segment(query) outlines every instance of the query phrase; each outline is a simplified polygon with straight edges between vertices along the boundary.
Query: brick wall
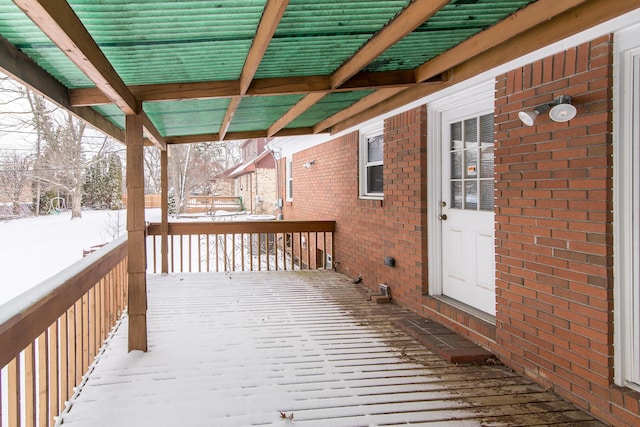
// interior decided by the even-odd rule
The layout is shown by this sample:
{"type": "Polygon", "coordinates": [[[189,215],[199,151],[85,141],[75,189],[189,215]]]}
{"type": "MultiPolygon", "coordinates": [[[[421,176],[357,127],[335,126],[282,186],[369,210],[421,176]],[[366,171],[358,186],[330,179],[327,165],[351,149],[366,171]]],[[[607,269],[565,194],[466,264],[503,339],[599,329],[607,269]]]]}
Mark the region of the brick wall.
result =
{"type": "Polygon", "coordinates": [[[241,196],[245,209],[250,211],[254,214],[275,214],[275,208],[274,203],[276,199],[276,191],[277,187],[276,178],[276,172],[275,168],[257,168],[255,172],[249,173],[236,178],[236,195],[241,196]],[[262,201],[258,201],[259,196],[262,201]]]}
{"type": "MultiPolygon", "coordinates": [[[[421,315],[435,319],[492,350],[506,365],[551,389],[610,424],[623,426],[640,425],[640,393],[613,385],[613,354],[612,143],[612,40],[608,35],[496,77],[496,286],[497,310],[495,326],[427,294],[426,164],[426,109],[419,107],[384,121],[384,201],[360,200],[358,196],[358,133],[353,133],[293,155],[293,202],[284,204],[284,219],[333,219],[337,221],[335,261],[339,263],[338,270],[354,278],[361,274],[366,285],[375,290],[379,282],[390,285],[395,302],[421,315]],[[543,113],[532,127],[523,126],[516,113],[551,101],[560,94],[572,95],[579,114],[568,123],[556,123],[543,113]],[[395,269],[383,265],[385,255],[396,258],[395,269]],[[315,160],[315,164],[306,170],[302,165],[315,160]]],[[[284,195],[284,176],[279,184],[284,195]]],[[[285,170],[284,158],[280,167],[285,170]]]]}
{"type": "Polygon", "coordinates": [[[612,148],[612,37],[605,36],[499,76],[496,81],[496,178],[497,344],[493,349],[506,364],[573,401],[605,421],[617,425],[640,425],[638,413],[638,394],[612,387],[613,367],[612,148]],[[517,117],[518,111],[550,102],[561,93],[572,96],[579,113],[568,123],[555,123],[545,114],[540,115],[532,127],[524,126],[517,117]]]}
{"type": "MultiPolygon", "coordinates": [[[[417,311],[422,293],[423,279],[426,272],[426,115],[424,107],[415,109],[386,120],[384,126],[385,145],[384,150],[384,200],[363,200],[359,198],[358,157],[358,136],[357,132],[295,154],[293,158],[293,202],[286,202],[283,211],[285,219],[332,219],[337,221],[337,229],[335,234],[334,265],[338,264],[337,270],[353,278],[362,275],[363,282],[372,289],[377,289],[379,283],[388,284],[397,303],[417,311]],[[383,265],[386,255],[395,258],[396,264],[394,268],[383,265]],[[315,160],[314,164],[307,169],[302,165],[315,160]]],[[[281,194],[284,194],[284,175],[280,180],[281,194]]],[[[285,159],[281,159],[280,170],[285,170],[285,159]]]]}

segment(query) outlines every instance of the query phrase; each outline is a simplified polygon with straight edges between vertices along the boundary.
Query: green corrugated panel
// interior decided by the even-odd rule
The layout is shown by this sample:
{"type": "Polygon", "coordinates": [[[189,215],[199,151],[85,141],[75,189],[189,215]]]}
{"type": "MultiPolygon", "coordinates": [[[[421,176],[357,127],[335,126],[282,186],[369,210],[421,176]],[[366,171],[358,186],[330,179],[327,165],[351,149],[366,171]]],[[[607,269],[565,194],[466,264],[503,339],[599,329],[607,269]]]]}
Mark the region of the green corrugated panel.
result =
{"type": "Polygon", "coordinates": [[[229,99],[208,99],[206,100],[190,100],[166,102],[150,102],[144,104],[144,109],[151,120],[163,136],[172,136],[190,134],[201,134],[218,132],[226,112],[229,103],[229,99]]]}
{"type": "Polygon", "coordinates": [[[175,82],[187,82],[217,80],[234,80],[238,78],[250,46],[250,41],[244,41],[212,42],[191,43],[179,46],[179,50],[174,46],[157,46],[144,45],[123,49],[108,47],[103,49],[105,53],[127,85],[175,82]]]}
{"type": "Polygon", "coordinates": [[[237,132],[264,129],[269,127],[299,101],[304,96],[300,95],[288,95],[284,96],[254,97],[243,98],[235,114],[229,132],[237,132]]]}
{"type": "Polygon", "coordinates": [[[125,116],[123,112],[114,104],[109,104],[105,105],[92,107],[94,109],[118,126],[119,128],[124,129],[125,127],[125,116]]]}
{"type": "Polygon", "coordinates": [[[330,94],[323,98],[317,103],[300,116],[290,123],[286,128],[308,127],[312,126],[334,115],[343,109],[348,107],[368,95],[374,92],[373,90],[365,90],[361,91],[356,91],[330,94]]]}
{"type": "Polygon", "coordinates": [[[384,1],[336,1],[292,0],[286,10],[279,26],[260,66],[256,75],[257,78],[284,76],[330,74],[348,59],[384,25],[408,4],[408,0],[384,1]]]}
{"type": "Polygon", "coordinates": [[[366,71],[394,71],[400,69],[412,69],[453,47],[479,32],[495,24],[535,0],[454,0],[437,13],[428,21],[412,33],[394,45],[366,67],[366,71]]]}
{"type": "Polygon", "coordinates": [[[69,2],[126,84],[142,84],[237,79],[241,71],[265,5],[266,0],[240,1],[211,1],[207,0],[185,1],[166,0],[145,1],[115,0],[96,2],[92,0],[73,0],[69,2]]]}
{"type": "Polygon", "coordinates": [[[95,85],[48,39],[30,19],[9,0],[0,0],[0,34],[15,46],[32,59],[64,85],[68,87],[90,87],[95,85]]]}

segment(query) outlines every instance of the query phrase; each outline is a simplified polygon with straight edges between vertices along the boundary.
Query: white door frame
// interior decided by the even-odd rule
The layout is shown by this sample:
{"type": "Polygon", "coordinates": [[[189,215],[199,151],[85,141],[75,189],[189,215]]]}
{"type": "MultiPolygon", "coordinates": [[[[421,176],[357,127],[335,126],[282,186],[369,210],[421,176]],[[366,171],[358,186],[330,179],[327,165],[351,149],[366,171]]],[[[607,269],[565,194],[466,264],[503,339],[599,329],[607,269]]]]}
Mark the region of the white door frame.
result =
{"type": "Polygon", "coordinates": [[[428,239],[427,243],[428,257],[428,294],[433,296],[442,295],[443,291],[442,278],[442,240],[441,221],[437,218],[440,213],[440,203],[442,199],[442,167],[441,163],[442,149],[442,131],[441,126],[443,113],[458,108],[476,103],[479,110],[494,109],[495,79],[479,81],[472,87],[460,92],[427,103],[427,231],[428,239]]]}
{"type": "Polygon", "coordinates": [[[614,380],[617,385],[640,390],[640,305],[639,301],[640,285],[640,268],[637,264],[637,258],[640,253],[640,220],[638,216],[640,209],[640,174],[638,170],[640,163],[640,151],[636,148],[640,142],[640,123],[638,122],[640,82],[640,24],[615,34],[614,77],[613,175],[614,255],[614,335],[614,380]]]}

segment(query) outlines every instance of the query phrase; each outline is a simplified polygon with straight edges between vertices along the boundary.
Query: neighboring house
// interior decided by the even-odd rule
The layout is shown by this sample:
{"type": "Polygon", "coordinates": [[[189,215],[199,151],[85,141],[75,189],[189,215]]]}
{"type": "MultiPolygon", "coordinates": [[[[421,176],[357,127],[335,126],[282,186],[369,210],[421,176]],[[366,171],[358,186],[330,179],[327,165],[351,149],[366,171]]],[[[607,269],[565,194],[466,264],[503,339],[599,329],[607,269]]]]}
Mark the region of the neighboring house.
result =
{"type": "Polygon", "coordinates": [[[545,48],[332,137],[316,139],[298,138],[275,143],[282,150],[279,169],[287,172],[279,177],[284,219],[335,219],[336,227],[333,267],[376,290],[379,284],[389,285],[394,302],[412,311],[442,323],[491,350],[505,364],[612,424],[639,425],[640,375],[640,253],[639,189],[640,148],[640,9],[632,13],[545,48]],[[568,121],[550,119],[549,108],[561,94],[570,96],[578,114],[568,121]],[[533,124],[526,114],[541,106],[533,124]]]}
{"type": "Polygon", "coordinates": [[[273,155],[266,147],[269,138],[248,139],[240,144],[242,152],[242,163],[224,172],[228,178],[234,180],[234,195],[242,197],[245,209],[254,214],[267,214],[271,215],[275,213],[275,204],[277,191],[276,166],[273,155]]]}

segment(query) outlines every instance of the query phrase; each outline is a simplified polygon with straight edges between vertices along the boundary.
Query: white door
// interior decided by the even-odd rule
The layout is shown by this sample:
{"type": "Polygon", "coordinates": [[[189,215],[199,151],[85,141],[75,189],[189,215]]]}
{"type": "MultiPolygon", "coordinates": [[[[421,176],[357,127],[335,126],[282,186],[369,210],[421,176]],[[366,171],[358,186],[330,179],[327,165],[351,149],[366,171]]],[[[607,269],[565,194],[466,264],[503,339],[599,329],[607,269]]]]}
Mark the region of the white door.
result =
{"type": "Polygon", "coordinates": [[[442,114],[442,199],[440,203],[440,219],[442,238],[442,290],[443,294],[489,314],[495,315],[495,268],[494,215],[494,120],[493,111],[463,113],[459,108],[442,114]]]}

